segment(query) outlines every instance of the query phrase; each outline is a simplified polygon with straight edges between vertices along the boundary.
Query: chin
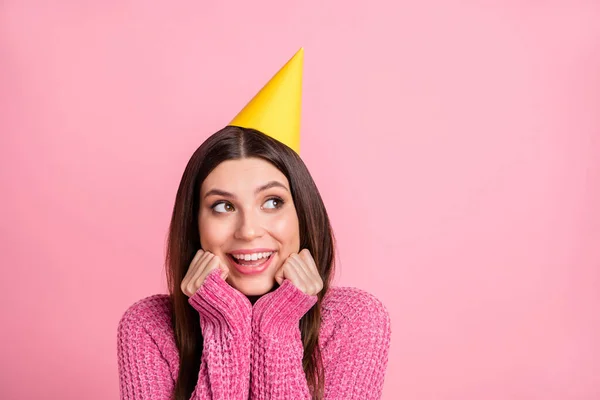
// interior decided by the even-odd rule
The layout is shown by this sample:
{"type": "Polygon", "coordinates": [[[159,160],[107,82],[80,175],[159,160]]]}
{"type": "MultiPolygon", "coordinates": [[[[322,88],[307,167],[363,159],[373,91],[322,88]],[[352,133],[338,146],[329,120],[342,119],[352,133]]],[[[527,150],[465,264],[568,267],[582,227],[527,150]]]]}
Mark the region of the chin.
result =
{"type": "Polygon", "coordinates": [[[233,287],[242,293],[247,296],[261,296],[269,292],[274,287],[275,283],[275,279],[270,277],[266,279],[251,279],[237,278],[238,277],[231,279],[230,283],[232,287],[233,287]]]}

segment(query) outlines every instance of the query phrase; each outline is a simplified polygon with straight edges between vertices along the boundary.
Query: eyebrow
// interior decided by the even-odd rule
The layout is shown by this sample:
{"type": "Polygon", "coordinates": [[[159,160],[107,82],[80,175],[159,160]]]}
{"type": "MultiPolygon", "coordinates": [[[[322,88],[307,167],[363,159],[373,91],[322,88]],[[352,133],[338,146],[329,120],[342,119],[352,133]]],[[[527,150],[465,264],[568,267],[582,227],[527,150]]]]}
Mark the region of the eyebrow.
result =
{"type": "MultiPolygon", "coordinates": [[[[283,184],[277,181],[271,181],[261,186],[255,190],[255,194],[256,194],[274,187],[279,187],[289,191],[287,187],[283,184]]],[[[218,189],[211,189],[205,194],[204,198],[214,195],[226,197],[235,199],[236,197],[235,195],[229,192],[218,189]]]]}

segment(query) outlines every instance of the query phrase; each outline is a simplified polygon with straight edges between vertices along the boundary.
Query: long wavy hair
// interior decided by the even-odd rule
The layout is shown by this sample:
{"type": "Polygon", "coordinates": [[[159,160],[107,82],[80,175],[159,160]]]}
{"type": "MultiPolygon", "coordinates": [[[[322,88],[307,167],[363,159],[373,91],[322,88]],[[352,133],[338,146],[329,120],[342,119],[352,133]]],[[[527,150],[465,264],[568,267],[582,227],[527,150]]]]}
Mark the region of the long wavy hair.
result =
{"type": "Polygon", "coordinates": [[[210,172],[223,161],[253,157],[268,161],[282,172],[288,180],[299,222],[300,249],[307,248],[313,256],[323,282],[323,288],[318,295],[318,302],[300,319],[300,328],[304,351],[303,367],[313,399],[321,400],[324,392],[324,375],[318,339],[321,322],[321,303],[330,286],[334,268],[334,238],[327,212],[319,192],[305,164],[293,150],[276,140],[256,130],[231,126],[227,126],[211,136],[194,152],[185,169],[177,192],[168,235],[166,257],[166,271],[172,310],[172,325],[180,358],[179,371],[175,387],[174,400],[188,400],[196,387],[202,357],[203,341],[198,312],[188,303],[188,297],[180,290],[180,285],[197,250],[201,248],[198,224],[201,185],[210,172]]]}

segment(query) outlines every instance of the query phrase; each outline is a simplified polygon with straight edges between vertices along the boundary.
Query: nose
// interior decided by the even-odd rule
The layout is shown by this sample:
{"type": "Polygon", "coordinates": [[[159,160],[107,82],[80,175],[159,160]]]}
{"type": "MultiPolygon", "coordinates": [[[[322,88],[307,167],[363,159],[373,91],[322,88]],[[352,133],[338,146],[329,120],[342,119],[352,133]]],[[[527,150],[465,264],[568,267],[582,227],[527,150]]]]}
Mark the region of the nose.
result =
{"type": "Polygon", "coordinates": [[[240,220],[234,235],[235,239],[250,241],[256,238],[260,237],[264,234],[264,230],[261,225],[260,218],[251,212],[240,213],[240,220]]]}

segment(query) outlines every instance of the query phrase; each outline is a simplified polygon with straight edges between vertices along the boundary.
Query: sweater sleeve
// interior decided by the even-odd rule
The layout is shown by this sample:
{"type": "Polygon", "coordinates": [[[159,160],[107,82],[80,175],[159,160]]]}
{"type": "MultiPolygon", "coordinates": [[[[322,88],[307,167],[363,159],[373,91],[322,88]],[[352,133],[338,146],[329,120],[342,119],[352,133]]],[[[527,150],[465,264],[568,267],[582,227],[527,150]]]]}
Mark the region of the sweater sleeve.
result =
{"type": "MultiPolygon", "coordinates": [[[[208,275],[204,283],[188,301],[199,312],[201,328],[204,340],[200,369],[196,386],[191,398],[193,400],[239,399],[248,398],[250,373],[251,304],[247,298],[224,281],[217,271],[208,275]]],[[[118,344],[120,385],[121,400],[163,400],[172,399],[177,371],[172,371],[173,363],[169,363],[162,353],[147,324],[143,321],[124,318],[119,325],[118,344]]]]}
{"type": "Polygon", "coordinates": [[[219,271],[215,270],[207,277],[205,282],[195,294],[189,299],[189,303],[199,312],[202,332],[204,338],[202,358],[200,367],[198,384],[192,396],[192,400],[218,399],[235,400],[248,399],[250,375],[250,349],[252,306],[249,300],[241,293],[233,288],[220,277],[219,271]]]}
{"type": "Polygon", "coordinates": [[[289,280],[285,280],[278,289],[260,298],[254,306],[252,320],[251,380],[250,399],[257,400],[300,399],[311,399],[302,363],[303,355],[303,345],[299,326],[299,322],[302,317],[317,301],[317,296],[308,296],[295,287],[289,280]]]}
{"type": "Polygon", "coordinates": [[[163,316],[167,306],[154,299],[149,299],[135,304],[126,311],[119,322],[117,336],[117,348],[120,395],[120,399],[125,400],[160,399],[170,399],[172,395],[174,384],[169,363],[163,355],[159,346],[160,342],[153,333],[157,330],[152,326],[152,320],[155,315],[163,316]]]}
{"type": "Polygon", "coordinates": [[[322,339],[327,343],[323,348],[322,354],[325,373],[325,387],[324,400],[330,400],[342,399],[349,400],[380,400],[388,361],[391,333],[391,327],[389,314],[383,303],[374,296],[362,290],[351,289],[346,291],[336,302],[334,306],[324,305],[335,322],[330,336],[322,339]]]}

